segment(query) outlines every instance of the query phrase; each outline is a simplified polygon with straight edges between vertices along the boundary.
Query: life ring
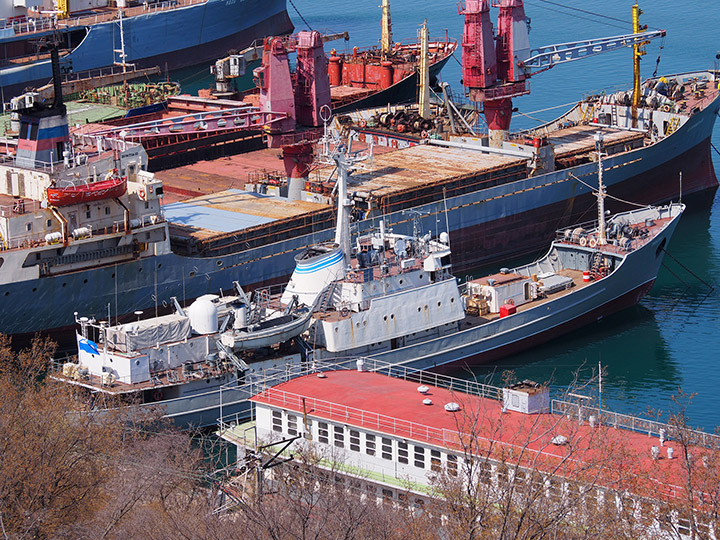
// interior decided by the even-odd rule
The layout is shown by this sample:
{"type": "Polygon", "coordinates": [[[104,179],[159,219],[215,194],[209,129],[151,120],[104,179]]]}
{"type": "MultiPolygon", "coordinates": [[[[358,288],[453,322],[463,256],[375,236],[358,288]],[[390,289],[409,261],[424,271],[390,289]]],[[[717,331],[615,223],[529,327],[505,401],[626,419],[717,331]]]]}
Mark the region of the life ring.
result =
{"type": "Polygon", "coordinates": [[[671,108],[669,104],[665,104],[664,106],[663,104],[662,110],[665,112],[670,112],[671,110],[671,108]]]}
{"type": "Polygon", "coordinates": [[[425,130],[424,129],[421,133],[421,137],[425,139],[426,137],[427,139],[429,135],[427,131],[425,130]]]}
{"type": "Polygon", "coordinates": [[[347,317],[349,313],[349,309],[346,307],[342,307],[340,313],[342,317],[347,317]]]}
{"type": "Polygon", "coordinates": [[[365,119],[361,119],[359,122],[359,126],[362,128],[365,128],[367,125],[367,123],[365,119]]]}
{"type": "Polygon", "coordinates": [[[606,266],[600,266],[597,272],[598,278],[602,278],[606,276],[607,274],[607,270],[608,270],[606,266]]]}
{"type": "Polygon", "coordinates": [[[148,191],[150,192],[148,193],[153,193],[153,186],[149,186],[148,191]]]}
{"type": "Polygon", "coordinates": [[[163,390],[157,389],[153,392],[152,396],[154,402],[160,401],[163,399],[164,395],[162,391],[163,390]]]}
{"type": "Polygon", "coordinates": [[[140,199],[144,201],[146,199],[146,195],[144,189],[142,189],[137,192],[140,199]]]}
{"type": "Polygon", "coordinates": [[[588,244],[590,248],[595,248],[597,245],[597,241],[594,237],[590,239],[588,244]]]}
{"type": "Polygon", "coordinates": [[[391,139],[391,147],[396,149],[398,147],[398,143],[397,139],[391,139]]]}
{"type": "Polygon", "coordinates": [[[581,237],[579,241],[580,246],[585,247],[587,244],[587,238],[585,237],[581,237]]]}

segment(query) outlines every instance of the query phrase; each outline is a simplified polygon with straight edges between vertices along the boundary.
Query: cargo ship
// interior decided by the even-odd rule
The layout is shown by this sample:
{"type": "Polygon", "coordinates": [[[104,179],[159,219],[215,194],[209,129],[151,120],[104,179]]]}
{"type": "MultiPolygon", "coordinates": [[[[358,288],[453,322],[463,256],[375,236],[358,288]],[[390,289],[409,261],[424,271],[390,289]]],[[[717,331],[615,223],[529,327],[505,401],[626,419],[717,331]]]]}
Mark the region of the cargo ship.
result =
{"type": "Polygon", "coordinates": [[[0,81],[4,101],[23,93],[25,88],[44,85],[53,76],[48,48],[57,42],[61,48],[61,71],[66,74],[86,72],[117,64],[132,64],[136,67],[160,66],[164,69],[174,69],[211,61],[233,48],[242,49],[258,38],[291,32],[293,27],[286,10],[285,0],[197,0],[93,2],[78,0],[61,0],[48,6],[41,0],[20,3],[3,0],[0,9],[0,81]]]}
{"type": "MultiPolygon", "coordinates": [[[[627,95],[595,95],[582,100],[559,118],[529,132],[520,132],[501,149],[489,146],[481,137],[462,136],[439,139],[375,133],[367,127],[358,134],[368,142],[387,144],[389,148],[352,175],[348,192],[353,204],[353,234],[366,234],[378,226],[381,219],[398,234],[411,234],[415,215],[422,231],[435,231],[440,221],[447,221],[456,273],[538,250],[553,238],[557,230],[594,216],[598,166],[593,160],[596,132],[603,132],[606,153],[604,183],[614,198],[606,202],[613,213],[629,208],[623,201],[658,205],[676,199],[707,198],[718,186],[711,159],[711,133],[720,105],[719,72],[697,71],[649,79],[640,86],[647,94],[637,107],[627,100],[627,95]],[[666,95],[655,93],[662,84],[666,95]]],[[[235,280],[248,289],[286,281],[295,267],[295,257],[310,245],[332,240],[335,226],[333,183],[327,183],[328,170],[310,173],[313,145],[291,145],[283,153],[286,170],[268,181],[239,175],[243,163],[260,158],[258,170],[282,167],[277,150],[269,160],[266,149],[261,158],[246,154],[205,165],[206,175],[213,180],[215,189],[201,192],[202,183],[184,169],[162,173],[166,193],[205,195],[163,206],[170,226],[171,253],[115,264],[88,261],[84,267],[40,276],[38,265],[21,246],[0,253],[0,258],[22,257],[21,265],[0,265],[0,296],[5,302],[0,318],[0,333],[23,334],[73,325],[73,306],[84,305],[87,315],[104,313],[109,303],[120,315],[168,304],[172,296],[188,299],[230,288],[235,280]],[[116,279],[124,292],[117,295],[98,285],[116,279]],[[67,291],[60,299],[56,291],[67,291]]]]}

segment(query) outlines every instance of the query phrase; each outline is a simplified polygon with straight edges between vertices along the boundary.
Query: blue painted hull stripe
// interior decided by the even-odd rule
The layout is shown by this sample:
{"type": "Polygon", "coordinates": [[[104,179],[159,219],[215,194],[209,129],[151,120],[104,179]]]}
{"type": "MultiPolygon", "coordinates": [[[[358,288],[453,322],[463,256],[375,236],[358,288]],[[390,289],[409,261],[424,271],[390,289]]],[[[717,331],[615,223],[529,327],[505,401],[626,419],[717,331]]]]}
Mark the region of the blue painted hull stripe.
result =
{"type": "Polygon", "coordinates": [[[322,260],[317,263],[307,266],[300,264],[297,265],[296,271],[298,274],[302,274],[313,273],[332,266],[343,259],[343,252],[339,251],[327,258],[322,260]]]}

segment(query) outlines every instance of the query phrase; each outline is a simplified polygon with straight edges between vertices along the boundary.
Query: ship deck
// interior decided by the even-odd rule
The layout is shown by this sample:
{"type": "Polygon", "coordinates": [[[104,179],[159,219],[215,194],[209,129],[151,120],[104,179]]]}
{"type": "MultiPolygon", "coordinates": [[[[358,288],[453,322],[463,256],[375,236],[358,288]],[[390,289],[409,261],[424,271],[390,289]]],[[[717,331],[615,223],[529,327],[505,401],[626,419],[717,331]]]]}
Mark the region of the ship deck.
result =
{"type": "Polygon", "coordinates": [[[62,363],[53,363],[51,374],[52,379],[88,389],[94,392],[100,392],[110,395],[121,395],[136,394],[146,390],[159,390],[194,380],[202,380],[220,376],[226,373],[233,372],[235,368],[230,364],[219,364],[212,366],[204,363],[195,365],[193,371],[184,374],[182,367],[153,373],[150,380],[134,383],[126,383],[119,380],[109,384],[103,384],[101,377],[91,374],[79,379],[64,375],[62,363]]]}
{"type": "MultiPolygon", "coordinates": [[[[54,19],[52,15],[26,19],[12,23],[4,22],[6,27],[13,26],[15,36],[29,36],[45,33],[51,30],[55,23],[59,29],[69,28],[79,28],[117,19],[118,9],[110,7],[96,7],[84,11],[72,13],[66,19],[54,19]]],[[[172,0],[168,1],[134,2],[134,6],[123,7],[123,17],[129,18],[134,16],[153,12],[174,10],[183,7],[207,2],[207,0],[172,0]]]]}
{"type": "MultiPolygon", "coordinates": [[[[264,149],[158,172],[157,176],[163,181],[167,214],[174,236],[206,240],[217,234],[225,234],[278,219],[302,216],[316,210],[329,210],[329,205],[314,202],[292,201],[276,197],[242,194],[245,183],[252,183],[252,174],[275,172],[284,179],[280,149],[264,149]],[[189,211],[178,213],[186,205],[198,208],[213,208],[226,213],[224,221],[214,222],[200,213],[188,217],[189,211]],[[208,196],[213,194],[222,195],[217,199],[208,196]]],[[[418,201],[428,194],[447,185],[449,196],[465,191],[472,185],[484,182],[498,184],[526,177],[526,159],[462,149],[419,144],[408,148],[396,149],[375,145],[373,159],[362,163],[350,178],[349,189],[357,193],[365,193],[368,199],[405,199],[409,196],[418,201]]],[[[579,125],[555,131],[548,141],[556,146],[556,158],[593,152],[595,147],[594,133],[604,131],[606,148],[641,142],[645,135],[637,132],[599,127],[594,125],[579,125]]],[[[322,183],[333,169],[321,167],[310,173],[309,182],[322,183]]],[[[363,143],[355,143],[353,149],[363,149],[363,143]]]]}

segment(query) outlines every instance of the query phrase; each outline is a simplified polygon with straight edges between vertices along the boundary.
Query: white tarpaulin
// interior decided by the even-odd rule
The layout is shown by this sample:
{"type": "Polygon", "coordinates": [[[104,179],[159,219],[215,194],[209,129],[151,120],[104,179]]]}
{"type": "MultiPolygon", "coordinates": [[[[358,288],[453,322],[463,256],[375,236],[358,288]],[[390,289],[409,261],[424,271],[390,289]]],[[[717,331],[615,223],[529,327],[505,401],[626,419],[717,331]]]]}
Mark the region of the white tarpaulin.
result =
{"type": "Polygon", "coordinates": [[[123,352],[135,351],[174,341],[181,341],[189,337],[191,332],[190,318],[176,314],[172,314],[151,319],[138,321],[107,329],[107,337],[109,346],[123,352]]]}

